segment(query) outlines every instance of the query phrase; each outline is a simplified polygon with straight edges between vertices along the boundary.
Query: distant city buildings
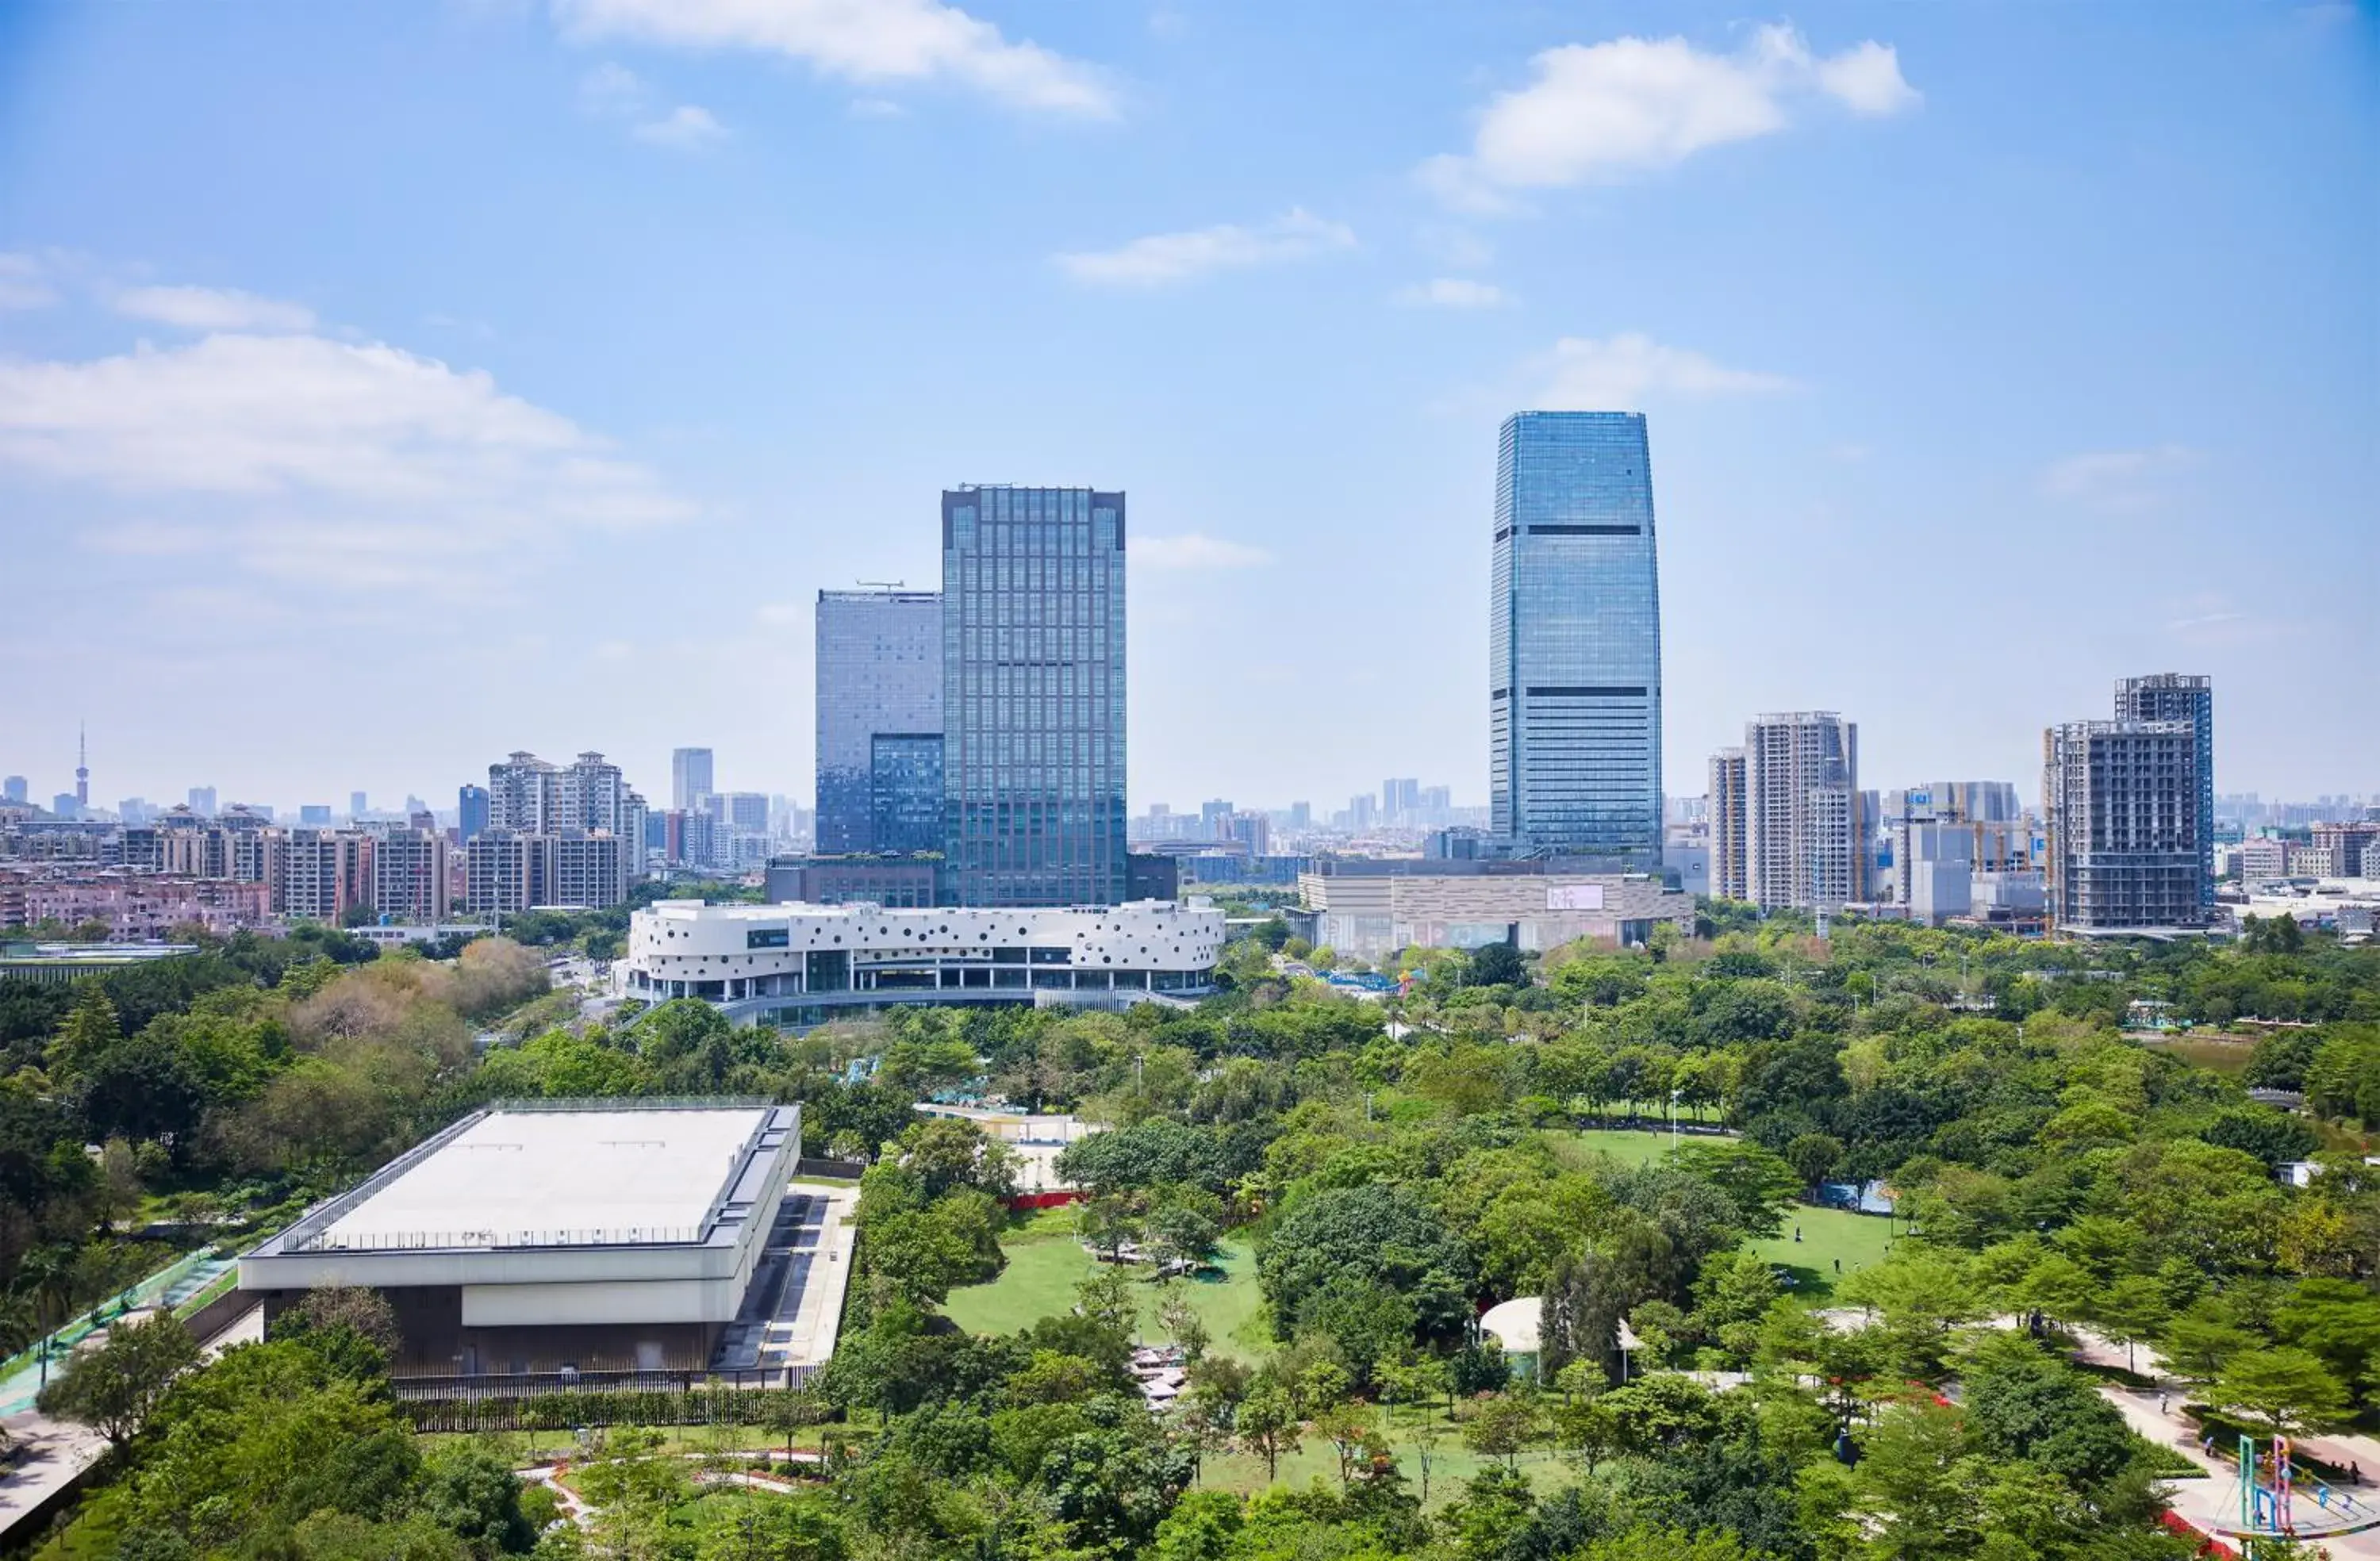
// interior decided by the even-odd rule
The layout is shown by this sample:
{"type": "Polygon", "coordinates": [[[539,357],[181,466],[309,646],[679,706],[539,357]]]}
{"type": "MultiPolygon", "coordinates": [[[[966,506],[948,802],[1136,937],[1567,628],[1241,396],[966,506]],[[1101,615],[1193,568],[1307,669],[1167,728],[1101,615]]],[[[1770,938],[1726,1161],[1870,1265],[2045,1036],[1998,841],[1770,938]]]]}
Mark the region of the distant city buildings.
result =
{"type": "Polygon", "coordinates": [[[673,750],[671,807],[674,811],[685,812],[701,807],[703,799],[713,793],[713,751],[707,747],[681,747],[673,750]]]}
{"type": "Polygon", "coordinates": [[[1340,858],[1316,862],[1297,878],[1306,939],[1353,957],[1374,960],[1408,947],[1472,949],[1497,942],[1538,951],[1585,937],[1634,946],[1649,941],[1653,927],[1665,922],[1690,935],[1695,915],[1693,896],[1667,888],[1659,875],[1583,872],[1560,860],[1488,861],[1340,858]]]}
{"type": "Polygon", "coordinates": [[[1708,879],[1712,895],[1739,902],[1750,899],[1748,839],[1749,809],[1746,749],[1738,747],[1719,750],[1710,760],[1708,802],[1709,831],[1708,879]]]}
{"type": "Polygon", "coordinates": [[[1968,916],[2033,926],[2045,909],[2041,850],[2036,824],[2024,817],[2010,781],[1937,781],[1887,793],[1878,827],[1884,843],[1876,859],[1890,862],[1890,892],[1878,894],[1914,920],[1933,925],[1968,916]]]}
{"type": "Polygon", "coordinates": [[[1126,893],[1125,496],[1094,490],[980,486],[942,493],[942,758],[945,851],[952,902],[964,906],[1115,905],[1126,893]]]}
{"type": "Polygon", "coordinates": [[[2211,846],[2201,817],[2199,728],[2191,720],[2108,720],[2072,721],[2046,729],[2044,741],[2044,803],[2048,841],[2047,884],[2050,915],[2058,930],[2079,933],[2152,933],[2204,926],[2210,916],[2201,877],[2211,869],[2211,846]]]}
{"type": "Polygon", "coordinates": [[[1521,412],[1500,429],[1492,540],[1489,702],[1491,806],[1494,830],[1516,853],[1545,853],[1598,859],[1641,870],[1658,871],[1662,854],[1661,677],[1657,546],[1645,418],[1635,413],[1521,412]]]}
{"type": "Polygon", "coordinates": [[[649,810],[642,796],[626,784],[619,768],[590,750],[563,767],[518,751],[489,768],[487,820],[465,840],[467,908],[482,914],[546,906],[597,908],[624,902],[629,886],[643,874],[649,810]]]}
{"type": "Polygon", "coordinates": [[[1714,894],[1753,902],[1765,909],[1838,910],[1866,896],[1869,801],[1857,785],[1857,726],[1830,711],[1763,714],[1747,724],[1742,748],[1720,750],[1711,760],[1711,850],[1709,874],[1714,894]]]}
{"type": "Polygon", "coordinates": [[[2201,676],[2157,674],[2120,680],[2116,686],[2112,720],[2070,722],[2048,728],[2044,738],[2044,805],[2048,913],[2058,930],[2088,934],[2199,930],[2213,920],[2214,817],[2211,680],[2201,676]]]}
{"type": "Polygon", "coordinates": [[[370,841],[370,907],[377,914],[434,924],[446,916],[450,899],[450,845],[444,833],[433,828],[393,827],[376,831],[370,841]]]}
{"type": "Polygon", "coordinates": [[[2114,716],[2118,721],[2153,722],[2178,721],[2192,726],[2195,742],[2196,823],[2201,901],[2205,906],[2214,904],[2214,743],[2212,682],[2207,676],[2166,673],[2121,679],[2115,687],[2114,716]]]}
{"type": "Polygon", "coordinates": [[[486,787],[467,783],[458,788],[457,811],[457,837],[465,844],[490,828],[491,794],[486,787]]]}

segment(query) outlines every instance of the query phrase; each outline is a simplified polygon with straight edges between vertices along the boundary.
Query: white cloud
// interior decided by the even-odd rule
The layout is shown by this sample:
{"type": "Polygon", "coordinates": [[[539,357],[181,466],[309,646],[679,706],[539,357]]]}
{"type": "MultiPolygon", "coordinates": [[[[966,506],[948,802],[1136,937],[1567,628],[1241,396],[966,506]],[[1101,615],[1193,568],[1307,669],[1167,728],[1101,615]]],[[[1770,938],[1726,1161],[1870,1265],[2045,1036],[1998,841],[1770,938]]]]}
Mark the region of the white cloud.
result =
{"type": "Polygon", "coordinates": [[[1921,99],[1901,76],[1895,49],[1870,40],[1826,58],[1814,56],[1799,33],[1786,25],[1758,28],[1746,48],[1730,54],[1706,53],[1682,40],[1626,37],[1591,45],[1567,44],[1536,54],[1530,85],[1496,95],[1482,113],[1470,152],[1432,157],[1416,171],[1423,183],[1456,208],[1490,212],[1513,209],[1512,191],[1565,187],[1675,163],[1701,150],[1782,131],[1802,101],[1827,98],[1855,114],[1881,117],[1913,107],[1921,99]]]}
{"type": "Polygon", "coordinates": [[[763,604],[755,611],[755,620],[763,625],[771,627],[789,627],[809,623],[810,607],[799,602],[772,602],[763,604]]]}
{"type": "Polygon", "coordinates": [[[680,105],[663,118],[638,125],[631,133],[641,141],[685,150],[696,150],[727,139],[731,133],[705,109],[695,105],[680,105]]]}
{"type": "Polygon", "coordinates": [[[1271,555],[1263,549],[1196,532],[1173,537],[1141,536],[1131,538],[1127,550],[1129,558],[1160,570],[1227,569],[1258,566],[1271,563],[1271,555]]]}
{"type": "Polygon", "coordinates": [[[158,556],[203,549],[266,576],[319,587],[413,587],[447,596],[484,595],[502,576],[573,534],[667,524],[691,513],[649,469],[621,459],[567,417],[499,391],[492,378],[381,345],[354,345],[316,336],[217,333],[189,345],[85,361],[0,361],[0,467],[91,491],[92,544],[119,554],[158,556]],[[109,497],[139,504],[111,524],[109,497]]]}
{"type": "Polygon", "coordinates": [[[1108,118],[1115,113],[1114,94],[1095,69],[1028,42],[1011,42],[991,24],[939,0],[554,0],[553,10],[567,32],[581,38],[617,38],[685,47],[750,49],[792,57],[821,74],[861,82],[953,79],[1016,107],[1108,118]]]}
{"type": "Polygon", "coordinates": [[[263,297],[238,290],[188,286],[140,286],[115,294],[112,305],[119,314],[189,330],[206,332],[234,331],[305,332],[315,326],[315,313],[304,306],[263,297]]]}
{"type": "Polygon", "coordinates": [[[1500,307],[1512,301],[1498,284],[1463,278],[1434,278],[1427,283],[1409,286],[1398,293],[1399,301],[1407,304],[1455,309],[1481,309],[1500,307]]]}
{"type": "Polygon", "coordinates": [[[1438,265],[1452,271],[1477,271],[1490,266],[1495,259],[1495,248],[1475,232],[1463,226],[1427,224],[1419,231],[1415,240],[1422,252],[1438,265]]]}
{"type": "Polygon", "coordinates": [[[852,101],[848,112],[851,117],[865,119],[885,119],[904,117],[908,112],[900,103],[881,97],[864,97],[852,101]]]}
{"type": "Polygon", "coordinates": [[[588,114],[608,117],[626,116],[641,112],[649,97],[645,85],[636,74],[615,63],[606,62],[594,67],[582,77],[578,90],[580,106],[588,114]]]}
{"type": "Polygon", "coordinates": [[[1129,287],[1156,287],[1186,281],[1215,272],[1282,263],[1355,247],[1356,239],[1350,228],[1294,209],[1281,218],[1254,228],[1226,224],[1198,230],[1143,236],[1112,250],[1058,254],[1054,261],[1074,279],[1093,284],[1129,287]]]}
{"type": "Polygon", "coordinates": [[[2170,443],[2151,448],[2082,453],[2053,462],[2041,473],[2040,490],[2052,499],[2107,513],[2129,513],[2155,508],[2168,498],[2172,480],[2181,472],[2196,465],[2201,458],[2196,450],[2170,443]]]}
{"type": "Polygon", "coordinates": [[[42,267],[35,258],[26,254],[0,252],[0,310],[30,309],[46,307],[57,301],[57,295],[43,279],[42,267]]]}
{"type": "Polygon", "coordinates": [[[1664,394],[1689,397],[1773,393],[1795,388],[1794,381],[1776,375],[1725,367],[1694,351],[1665,345],[1641,333],[1622,333],[1603,340],[1562,337],[1541,365],[1543,379],[1534,405],[1548,409],[1590,410],[1640,410],[1648,398],[1664,394]]]}
{"type": "Polygon", "coordinates": [[[634,121],[629,133],[639,141],[684,150],[698,150],[727,139],[732,133],[705,108],[685,103],[656,118],[650,114],[650,91],[636,74],[609,61],[591,69],[581,79],[578,96],[581,109],[594,117],[634,121]]]}
{"type": "Polygon", "coordinates": [[[1820,91],[1857,115],[1883,118],[1918,106],[1923,98],[1901,76],[1895,48],[1870,40],[1814,64],[1820,91]]]}

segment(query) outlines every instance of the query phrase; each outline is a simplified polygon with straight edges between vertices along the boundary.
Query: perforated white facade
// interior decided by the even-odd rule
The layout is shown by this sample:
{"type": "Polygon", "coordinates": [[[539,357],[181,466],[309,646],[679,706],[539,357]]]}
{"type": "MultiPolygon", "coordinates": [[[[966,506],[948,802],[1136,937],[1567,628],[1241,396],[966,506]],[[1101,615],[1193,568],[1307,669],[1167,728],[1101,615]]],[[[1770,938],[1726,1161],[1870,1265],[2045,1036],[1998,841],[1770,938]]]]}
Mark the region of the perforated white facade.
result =
{"type": "Polygon", "coordinates": [[[1221,911],[1157,900],[1084,909],[949,907],[895,909],[868,904],[710,905],[692,901],[663,901],[632,915],[626,956],[615,969],[623,995],[656,1001],[688,996],[721,1005],[739,1019],[800,1023],[806,1010],[896,1003],[1032,1001],[1110,1004],[1156,998],[1191,998],[1208,992],[1225,933],[1221,911]]]}

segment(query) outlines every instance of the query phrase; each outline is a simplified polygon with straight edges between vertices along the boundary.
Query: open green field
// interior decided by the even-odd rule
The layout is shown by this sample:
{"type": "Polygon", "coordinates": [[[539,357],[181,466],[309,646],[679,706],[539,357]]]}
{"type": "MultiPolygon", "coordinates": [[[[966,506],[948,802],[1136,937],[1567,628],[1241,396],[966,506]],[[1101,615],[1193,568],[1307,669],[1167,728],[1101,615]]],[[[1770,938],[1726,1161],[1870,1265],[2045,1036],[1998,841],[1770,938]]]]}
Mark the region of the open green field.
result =
{"type": "MultiPolygon", "coordinates": [[[[1883,1260],[1894,1226],[1887,1218],[1828,1208],[1803,1206],[1791,1210],[1779,1237],[1753,1243],[1754,1252],[1793,1271],[1795,1298],[1813,1304],[1826,1302],[1840,1278],[1883,1260]],[[1803,1239],[1797,1243],[1792,1237],[1797,1227],[1803,1239]]],[[[1670,1152],[1672,1137],[1666,1131],[1614,1130],[1555,1130],[1547,1133],[1559,1152],[1606,1154],[1633,1166],[1656,1162],[1670,1152]]],[[[1681,1143],[1698,1142],[1694,1135],[1682,1135],[1681,1143]]]]}
{"type": "Polygon", "coordinates": [[[2150,1034],[2134,1032],[2127,1035],[2145,1048],[2172,1056],[2193,1065],[2235,1076],[2245,1071],[2253,1052],[2254,1038],[2208,1032],[2193,1034],[2150,1034]]]}
{"type": "MultiPolygon", "coordinates": [[[[1582,1130],[1548,1130],[1545,1136],[1554,1144],[1558,1152],[1568,1149],[1584,1154],[1604,1154],[1629,1165],[1640,1165],[1656,1161],[1669,1155],[1672,1140],[1668,1131],[1643,1131],[1603,1129],[1582,1130]]],[[[1680,1134],[1679,1143],[1715,1142],[1709,1135],[1680,1134]]]]}
{"type": "MultiPolygon", "coordinates": [[[[1415,1496],[1421,1495],[1422,1478],[1415,1450],[1415,1426],[1426,1417],[1440,1430],[1432,1454],[1427,1507],[1434,1510],[1460,1493],[1461,1486],[1490,1461],[1463,1446],[1458,1426],[1446,1417],[1442,1405],[1431,1410],[1399,1409],[1391,1418],[1386,1434],[1393,1458],[1415,1496]]],[[[1261,1455],[1234,1452],[1207,1457],[1198,1483],[1203,1487],[1251,1494],[1266,1489],[1266,1468],[1261,1455]]],[[[1334,1484],[1338,1477],[1337,1454],[1330,1441],[1310,1436],[1299,1449],[1280,1458],[1277,1483],[1301,1488],[1318,1477],[1334,1484]]],[[[1576,1482],[1578,1466],[1547,1446],[1536,1446],[1519,1455],[1514,1464],[1543,1497],[1576,1482]]]]}
{"type": "Polygon", "coordinates": [[[1856,1214],[1838,1209],[1803,1206],[1790,1210],[1781,1237],[1753,1242],[1752,1249],[1773,1263],[1787,1266],[1796,1282],[1791,1294],[1807,1304],[1827,1302],[1840,1279],[1884,1259],[1895,1225],[1885,1216],[1856,1214]],[[1798,1243],[1793,1240],[1796,1227],[1803,1239],[1798,1243]],[[1840,1275],[1833,1268],[1838,1259],[1841,1265],[1840,1275]]]}
{"type": "MultiPolygon", "coordinates": [[[[1066,1313],[1074,1304],[1075,1286],[1098,1265],[1076,1240],[1072,1209],[1043,1210],[1016,1225],[1002,1241],[1008,1264],[997,1280],[952,1291],[943,1311],[955,1324],[972,1333],[1012,1334],[1044,1316],[1066,1313]]],[[[1216,1351],[1254,1361],[1270,1343],[1257,1284],[1254,1254],[1244,1238],[1233,1237],[1222,1243],[1221,1273],[1178,1282],[1205,1323],[1216,1351]]],[[[1153,1341],[1168,1337],[1157,1316],[1164,1288],[1145,1278],[1145,1271],[1127,1265],[1142,1299],[1140,1337],[1153,1341]]]]}

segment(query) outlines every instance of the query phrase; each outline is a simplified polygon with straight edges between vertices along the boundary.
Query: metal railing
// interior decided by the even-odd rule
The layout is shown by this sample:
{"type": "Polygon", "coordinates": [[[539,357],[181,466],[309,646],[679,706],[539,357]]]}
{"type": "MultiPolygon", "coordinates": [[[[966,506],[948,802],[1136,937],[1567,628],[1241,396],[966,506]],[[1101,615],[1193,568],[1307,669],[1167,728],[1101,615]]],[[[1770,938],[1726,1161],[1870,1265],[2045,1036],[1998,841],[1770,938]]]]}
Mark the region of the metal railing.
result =
{"type": "Polygon", "coordinates": [[[600,1370],[404,1376],[392,1380],[393,1394],[403,1401],[429,1401],[531,1398],[562,1393],[655,1393],[698,1396],[715,1391],[744,1392],[802,1387],[820,1366],[799,1365],[733,1369],[600,1370]]]}
{"type": "Polygon", "coordinates": [[[704,1226],[665,1226],[520,1230],[341,1232],[330,1228],[285,1239],[282,1250],[287,1253],[458,1250],[536,1249],[640,1245],[684,1245],[701,1240],[704,1226]]]}

